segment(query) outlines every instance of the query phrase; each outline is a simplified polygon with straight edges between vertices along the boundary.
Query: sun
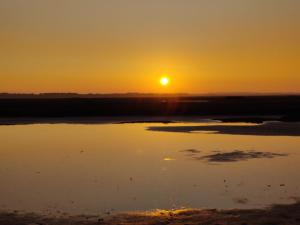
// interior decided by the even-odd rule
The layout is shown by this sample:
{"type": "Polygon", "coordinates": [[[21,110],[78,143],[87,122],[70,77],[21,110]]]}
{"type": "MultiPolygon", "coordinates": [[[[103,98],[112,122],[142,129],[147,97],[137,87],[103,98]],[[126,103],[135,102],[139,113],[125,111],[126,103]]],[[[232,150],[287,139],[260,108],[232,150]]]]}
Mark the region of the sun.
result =
{"type": "Polygon", "coordinates": [[[164,76],[165,77],[161,77],[160,82],[161,85],[163,86],[167,86],[169,83],[169,78],[164,76]]]}

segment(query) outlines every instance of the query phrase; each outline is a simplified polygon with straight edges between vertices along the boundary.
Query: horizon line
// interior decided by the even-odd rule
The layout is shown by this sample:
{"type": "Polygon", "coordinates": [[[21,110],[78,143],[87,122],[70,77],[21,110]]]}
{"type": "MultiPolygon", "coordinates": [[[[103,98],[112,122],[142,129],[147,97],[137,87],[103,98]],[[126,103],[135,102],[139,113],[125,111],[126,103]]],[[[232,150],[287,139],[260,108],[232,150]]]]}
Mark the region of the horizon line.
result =
{"type": "Polygon", "coordinates": [[[180,95],[195,96],[224,95],[300,95],[300,92],[271,92],[266,91],[268,92],[218,92],[196,93],[187,93],[183,92],[173,93],[162,93],[156,92],[158,93],[150,92],[121,92],[101,93],[93,92],[89,93],[67,92],[0,92],[0,96],[7,95],[32,95],[36,96],[49,95],[77,95],[81,96],[94,95],[100,95],[104,96],[115,95],[164,95],[180,95]]]}

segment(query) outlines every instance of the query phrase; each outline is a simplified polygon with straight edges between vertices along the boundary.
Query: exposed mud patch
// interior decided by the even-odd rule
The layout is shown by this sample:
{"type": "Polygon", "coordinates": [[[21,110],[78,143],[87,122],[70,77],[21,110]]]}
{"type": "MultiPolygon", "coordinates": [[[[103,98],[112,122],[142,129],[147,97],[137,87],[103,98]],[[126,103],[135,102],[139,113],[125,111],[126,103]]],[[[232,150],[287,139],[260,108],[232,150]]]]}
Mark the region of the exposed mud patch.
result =
{"type": "Polygon", "coordinates": [[[188,150],[183,150],[179,152],[186,153],[185,156],[190,158],[190,159],[209,162],[210,163],[219,163],[234,162],[245,161],[253,159],[271,159],[277,157],[283,157],[288,156],[288,154],[276,153],[269,152],[255,151],[254,150],[250,151],[235,150],[230,152],[214,151],[212,151],[212,154],[206,155],[201,155],[201,151],[194,149],[186,149],[188,150]]]}
{"type": "Polygon", "coordinates": [[[194,157],[193,158],[197,160],[204,160],[210,162],[235,162],[248,160],[253,159],[261,159],[266,158],[271,159],[271,158],[288,156],[287,154],[283,154],[267,152],[253,151],[248,151],[234,150],[236,151],[221,153],[217,153],[204,156],[200,156],[194,157]]]}
{"type": "Polygon", "coordinates": [[[189,126],[166,126],[160,127],[162,126],[149,127],[148,130],[152,131],[173,132],[196,133],[198,132],[210,134],[209,133],[229,134],[234,135],[246,135],[269,136],[300,136],[300,122],[287,123],[289,122],[269,122],[265,123],[256,125],[223,125],[189,126]]]}

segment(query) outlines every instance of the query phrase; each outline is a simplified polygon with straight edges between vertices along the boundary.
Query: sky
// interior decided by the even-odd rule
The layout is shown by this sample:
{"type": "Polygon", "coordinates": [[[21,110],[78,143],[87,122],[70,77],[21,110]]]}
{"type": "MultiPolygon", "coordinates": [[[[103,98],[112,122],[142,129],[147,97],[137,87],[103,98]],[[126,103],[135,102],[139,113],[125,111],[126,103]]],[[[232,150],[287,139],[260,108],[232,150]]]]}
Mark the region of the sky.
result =
{"type": "Polygon", "coordinates": [[[131,92],[154,93],[200,93],[249,92],[300,92],[300,0],[294,0],[25,0],[0,0],[0,92],[23,93],[62,92],[95,93],[122,93],[131,92]],[[169,85],[164,87],[160,85],[159,78],[165,75],[171,79],[169,85]]]}

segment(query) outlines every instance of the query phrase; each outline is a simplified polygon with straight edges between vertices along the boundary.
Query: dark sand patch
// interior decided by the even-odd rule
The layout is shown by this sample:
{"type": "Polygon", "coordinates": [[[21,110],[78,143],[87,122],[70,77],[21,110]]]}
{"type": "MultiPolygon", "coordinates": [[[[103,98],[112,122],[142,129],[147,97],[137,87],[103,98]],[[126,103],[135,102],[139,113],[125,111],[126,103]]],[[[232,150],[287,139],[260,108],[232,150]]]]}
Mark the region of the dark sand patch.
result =
{"type": "Polygon", "coordinates": [[[283,224],[293,225],[300,224],[300,203],[294,203],[296,204],[284,205],[276,205],[263,209],[256,209],[242,210],[238,209],[228,210],[204,209],[203,210],[193,209],[169,210],[171,211],[159,210],[148,212],[138,212],[134,213],[118,214],[106,217],[97,216],[97,215],[66,216],[56,217],[44,216],[32,213],[4,212],[0,212],[0,225],[25,225],[32,224],[55,225],[119,225],[163,225],[161,224],[168,225],[181,225],[186,224],[193,225],[204,224],[208,225],[225,224],[236,225],[247,224],[251,225],[276,224],[283,224]]]}
{"type": "Polygon", "coordinates": [[[238,204],[245,205],[249,203],[249,199],[247,198],[234,198],[233,201],[238,204]]]}
{"type": "Polygon", "coordinates": [[[288,156],[288,154],[283,154],[267,152],[253,151],[248,151],[234,150],[236,151],[229,152],[212,154],[204,156],[198,157],[193,157],[193,159],[200,160],[204,160],[210,162],[233,162],[244,161],[252,159],[261,159],[266,158],[270,159],[275,157],[279,157],[288,156]]]}
{"type": "Polygon", "coordinates": [[[148,130],[152,131],[173,132],[183,132],[187,133],[192,132],[215,132],[221,134],[244,135],[249,135],[272,136],[300,136],[300,122],[269,122],[265,123],[256,125],[222,125],[200,126],[166,126],[162,127],[158,126],[153,127],[149,127],[148,130]]]}
{"type": "Polygon", "coordinates": [[[246,161],[252,159],[271,159],[277,157],[281,157],[288,156],[288,154],[275,153],[269,152],[256,151],[252,150],[253,151],[246,151],[236,150],[229,152],[213,151],[212,150],[213,154],[205,155],[206,156],[201,156],[201,151],[194,149],[186,149],[188,150],[183,150],[179,152],[186,153],[187,153],[186,156],[189,157],[194,160],[206,161],[210,163],[220,163],[233,162],[246,161]]]}
{"type": "Polygon", "coordinates": [[[184,150],[181,150],[180,152],[192,154],[196,154],[201,153],[201,151],[196,149],[188,149],[184,150]]]}

